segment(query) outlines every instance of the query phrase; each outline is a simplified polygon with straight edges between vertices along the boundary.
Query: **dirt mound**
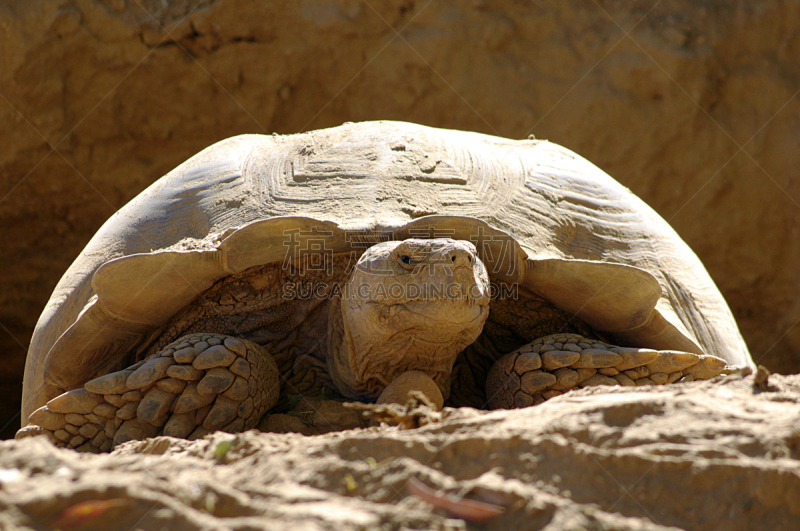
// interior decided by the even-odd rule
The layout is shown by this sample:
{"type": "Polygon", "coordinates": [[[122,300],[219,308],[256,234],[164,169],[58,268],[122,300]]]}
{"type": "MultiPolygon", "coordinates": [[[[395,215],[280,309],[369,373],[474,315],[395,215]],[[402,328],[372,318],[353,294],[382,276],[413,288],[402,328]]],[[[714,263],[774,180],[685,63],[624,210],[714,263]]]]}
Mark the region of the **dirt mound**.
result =
{"type": "Polygon", "coordinates": [[[466,529],[478,524],[490,529],[581,529],[651,530],[673,528],[708,530],[791,529],[800,515],[800,376],[771,376],[765,391],[754,386],[754,377],[723,376],[715,381],[642,388],[587,388],[523,410],[485,412],[467,409],[453,410],[443,421],[407,431],[384,426],[311,436],[252,432],[235,435],[218,433],[194,442],[163,437],[125,444],[109,455],[88,455],[56,449],[42,438],[0,442],[0,525],[8,528],[117,529],[122,528],[167,529],[466,529]]]}

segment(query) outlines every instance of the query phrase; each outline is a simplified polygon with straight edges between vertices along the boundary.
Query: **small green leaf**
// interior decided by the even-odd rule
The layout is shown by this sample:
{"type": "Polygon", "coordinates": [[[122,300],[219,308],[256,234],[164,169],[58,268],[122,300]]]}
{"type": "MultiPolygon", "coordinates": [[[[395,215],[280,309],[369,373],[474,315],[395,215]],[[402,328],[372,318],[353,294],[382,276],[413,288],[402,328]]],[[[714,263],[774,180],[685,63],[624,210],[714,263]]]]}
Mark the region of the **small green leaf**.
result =
{"type": "Polygon", "coordinates": [[[225,440],[218,443],[214,451],[214,456],[217,461],[221,461],[225,458],[227,454],[231,449],[233,445],[231,440],[225,440]]]}

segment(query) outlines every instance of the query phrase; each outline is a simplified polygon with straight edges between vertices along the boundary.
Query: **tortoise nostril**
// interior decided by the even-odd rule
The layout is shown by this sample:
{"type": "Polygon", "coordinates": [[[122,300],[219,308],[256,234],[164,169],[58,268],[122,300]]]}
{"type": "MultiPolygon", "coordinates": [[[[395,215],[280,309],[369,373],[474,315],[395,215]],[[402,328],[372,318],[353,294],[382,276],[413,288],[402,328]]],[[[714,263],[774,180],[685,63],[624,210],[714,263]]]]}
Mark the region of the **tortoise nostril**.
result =
{"type": "Polygon", "coordinates": [[[462,267],[473,268],[475,261],[475,257],[472,253],[459,250],[451,252],[447,255],[450,259],[452,266],[457,267],[462,267]]]}

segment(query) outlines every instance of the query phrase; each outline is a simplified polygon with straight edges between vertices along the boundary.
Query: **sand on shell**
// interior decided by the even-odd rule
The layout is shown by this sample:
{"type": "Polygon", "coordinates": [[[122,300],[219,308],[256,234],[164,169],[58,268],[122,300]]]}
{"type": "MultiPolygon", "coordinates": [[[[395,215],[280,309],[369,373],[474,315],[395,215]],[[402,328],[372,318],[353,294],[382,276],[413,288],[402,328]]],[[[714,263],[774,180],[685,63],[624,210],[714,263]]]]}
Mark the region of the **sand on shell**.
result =
{"type": "Polygon", "coordinates": [[[0,442],[0,529],[293,529],[443,529],[650,530],[674,528],[703,530],[792,529],[800,519],[800,376],[772,376],[766,391],[755,387],[753,377],[725,376],[711,381],[655,387],[595,387],[572,392],[527,409],[489,412],[467,409],[451,410],[441,422],[410,430],[384,426],[313,435],[249,432],[235,435],[219,432],[194,442],[165,437],[123,444],[110,454],[93,455],[55,448],[43,438],[0,442]],[[475,500],[503,510],[481,524],[434,506],[408,491],[408,483],[414,478],[448,500],[475,500]]]}

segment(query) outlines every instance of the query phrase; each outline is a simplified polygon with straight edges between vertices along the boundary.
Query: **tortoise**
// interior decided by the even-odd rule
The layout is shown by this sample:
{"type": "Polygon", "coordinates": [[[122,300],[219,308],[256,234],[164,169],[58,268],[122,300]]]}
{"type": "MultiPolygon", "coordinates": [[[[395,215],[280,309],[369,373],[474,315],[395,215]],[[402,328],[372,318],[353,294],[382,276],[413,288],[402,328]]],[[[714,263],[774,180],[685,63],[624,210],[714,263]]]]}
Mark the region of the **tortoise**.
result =
{"type": "Polygon", "coordinates": [[[35,329],[26,363],[20,437],[46,433],[58,446],[103,452],[122,442],[162,434],[196,439],[213,430],[240,431],[253,428],[286,394],[381,402],[402,401],[412,389],[422,390],[438,407],[523,408],[586,385],[643,385],[711,378],[723,371],[754,364],[727,305],[698,258],[665,221],[636,196],[582,157],[553,143],[531,139],[516,141],[480,134],[387,121],[358,123],[295,135],[243,135],[224,140],[197,154],[142,192],[106,222],[59,281],[35,329]]]}

